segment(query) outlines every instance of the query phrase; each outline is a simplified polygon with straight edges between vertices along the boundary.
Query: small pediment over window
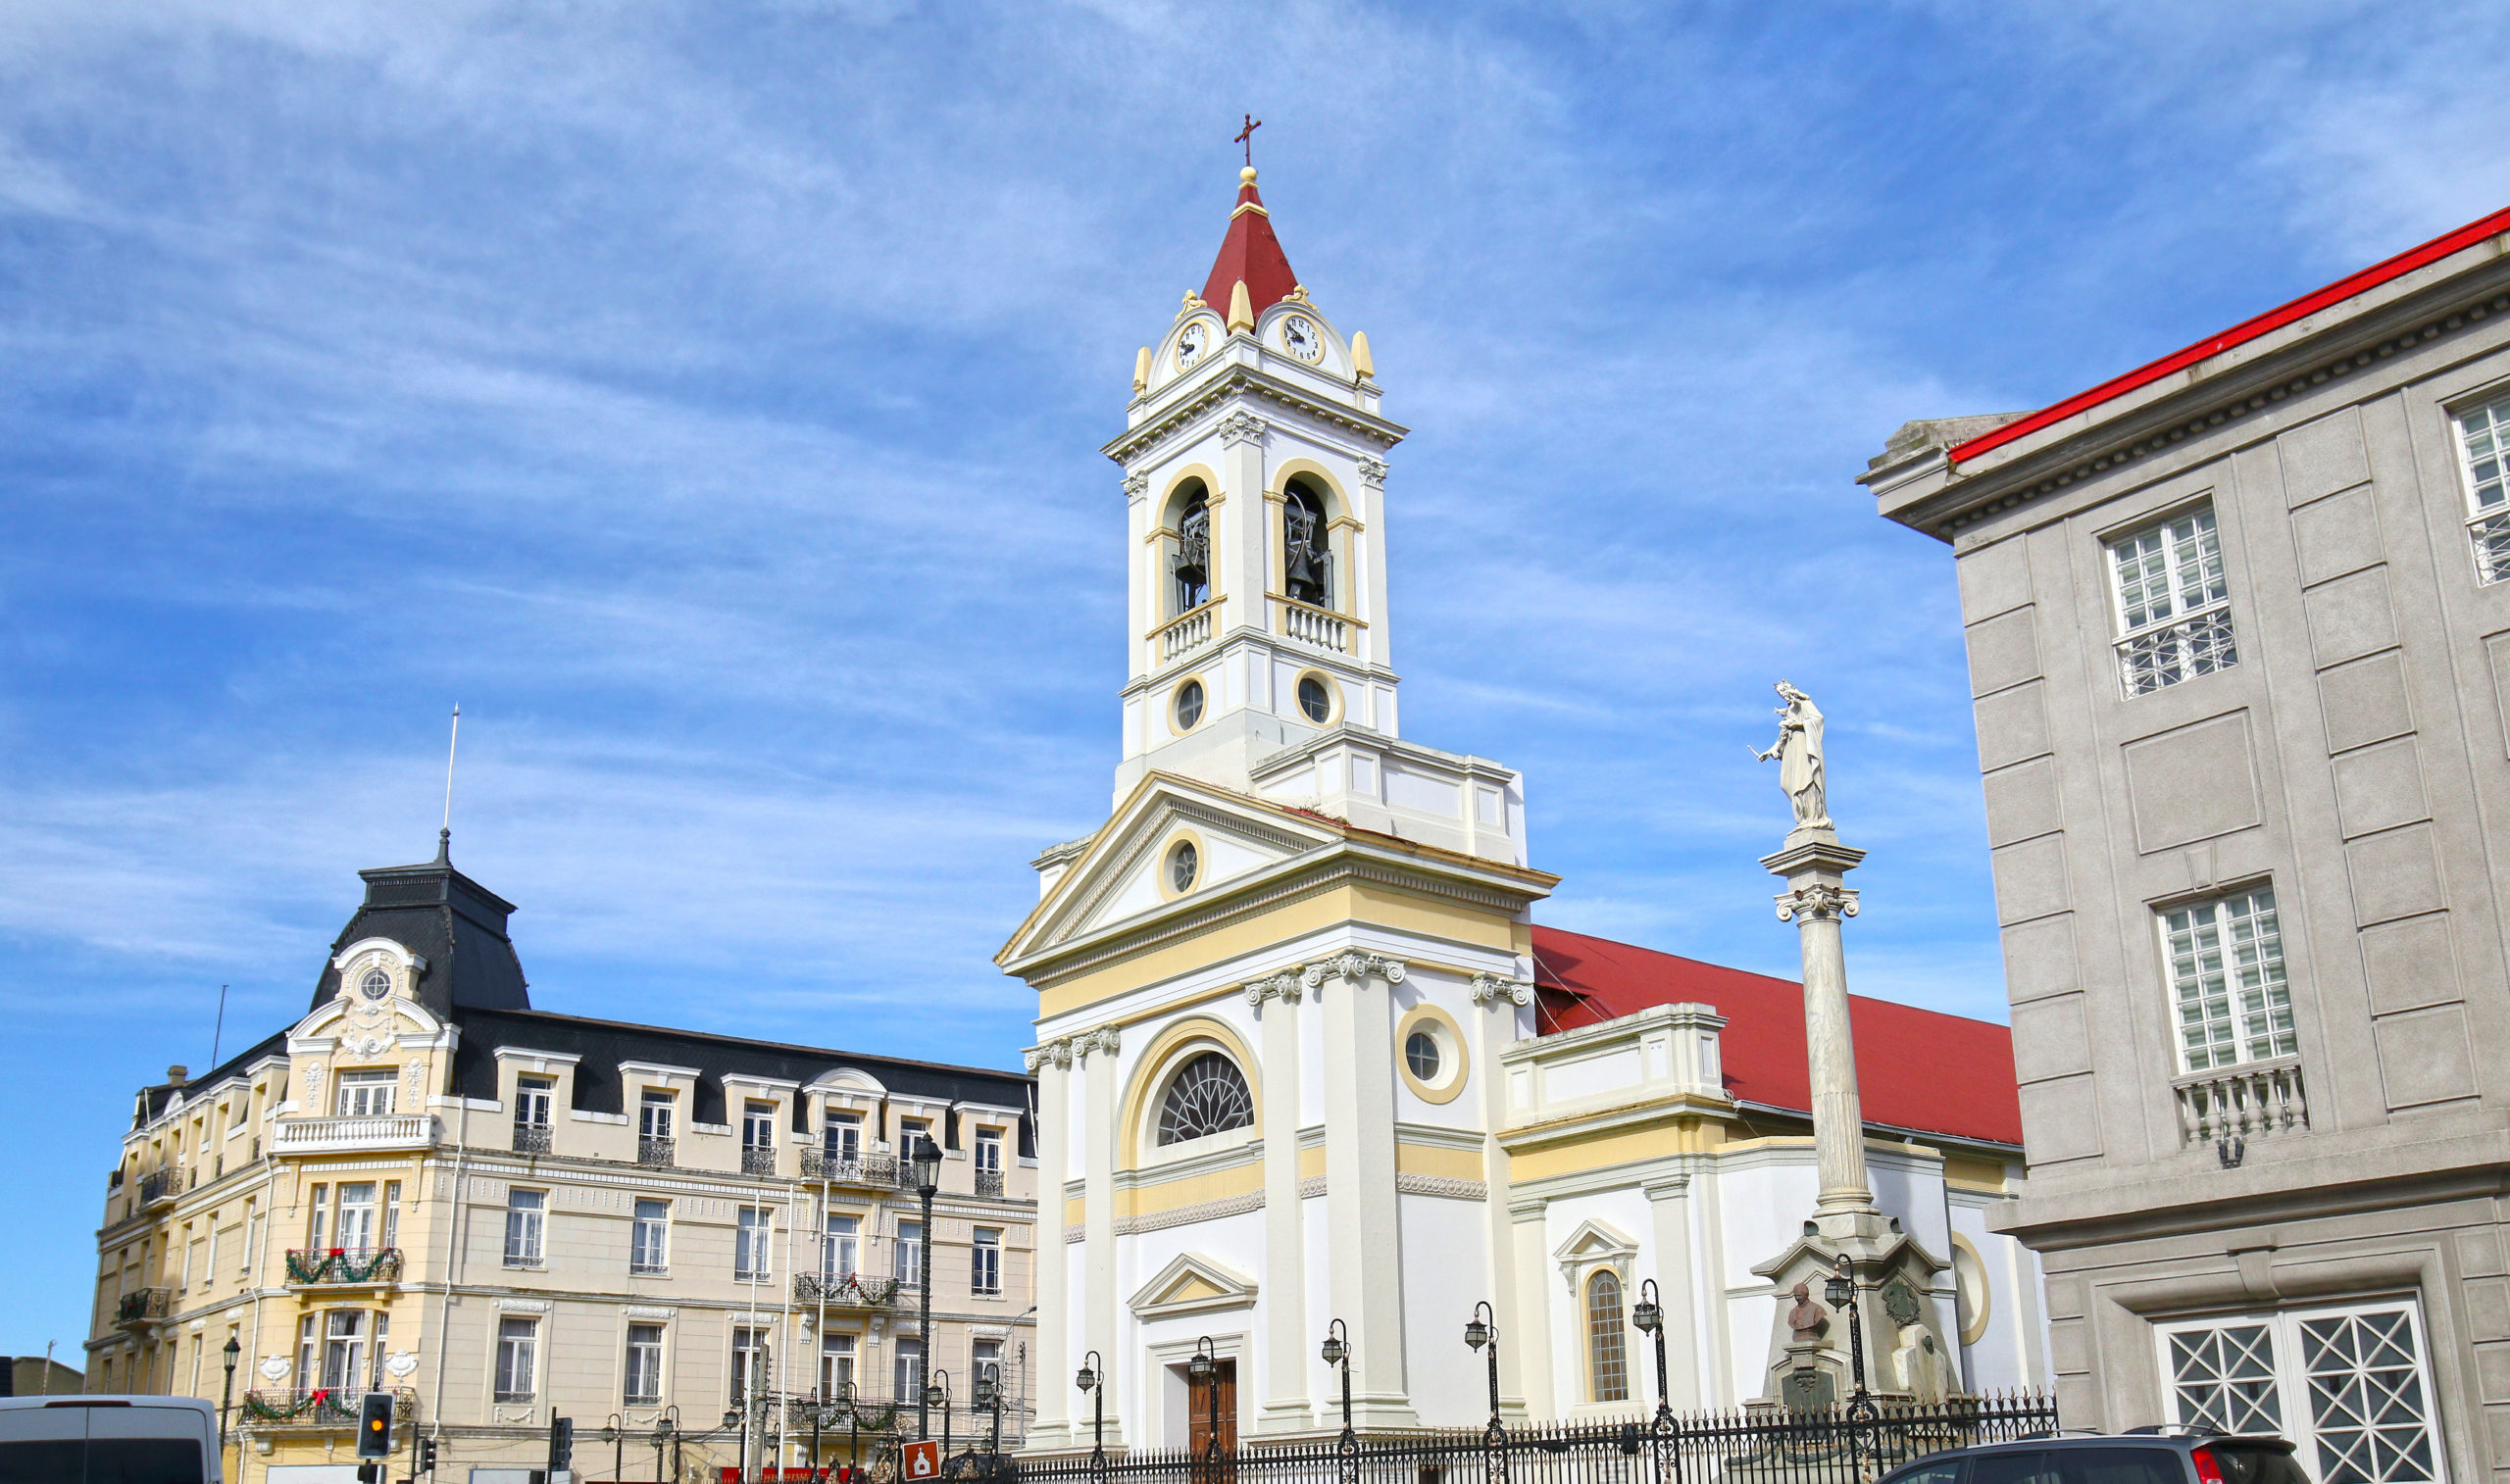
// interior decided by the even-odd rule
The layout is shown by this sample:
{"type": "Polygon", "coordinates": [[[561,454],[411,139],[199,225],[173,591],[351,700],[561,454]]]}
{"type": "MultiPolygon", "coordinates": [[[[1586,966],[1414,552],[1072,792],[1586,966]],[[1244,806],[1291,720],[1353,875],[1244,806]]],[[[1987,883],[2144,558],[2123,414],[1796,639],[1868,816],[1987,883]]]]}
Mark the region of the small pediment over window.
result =
{"type": "Polygon", "coordinates": [[[1152,1318],[1203,1313],[1252,1307],[1257,1294],[1257,1280],[1200,1254],[1188,1252],[1176,1258],[1129,1300],[1129,1306],[1138,1318],[1152,1318]]]}

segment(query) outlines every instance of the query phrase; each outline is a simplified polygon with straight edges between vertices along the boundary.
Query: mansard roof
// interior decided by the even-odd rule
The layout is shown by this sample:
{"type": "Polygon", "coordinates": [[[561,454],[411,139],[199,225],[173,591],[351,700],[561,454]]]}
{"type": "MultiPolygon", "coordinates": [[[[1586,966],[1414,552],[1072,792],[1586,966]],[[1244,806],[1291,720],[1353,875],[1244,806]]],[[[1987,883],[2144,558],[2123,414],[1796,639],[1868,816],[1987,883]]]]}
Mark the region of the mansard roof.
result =
{"type": "Polygon", "coordinates": [[[1260,316],[1267,308],[1287,298],[1299,286],[1258,195],[1252,167],[1241,171],[1241,185],[1229,229],[1202,293],[1203,301],[1225,314],[1230,310],[1232,285],[1243,280],[1248,289],[1250,313],[1260,316]]]}
{"type": "MultiPolygon", "coordinates": [[[[332,954],[369,937],[390,938],[427,962],[417,981],[417,999],[441,1018],[469,1009],[529,1009],[528,988],[506,927],[514,907],[459,871],[449,862],[449,835],[440,839],[438,856],[430,863],[361,870],[366,899],[332,945],[332,954]]],[[[308,1009],[318,1009],[338,995],[339,966],[326,960],[308,1009]]]]}
{"type": "MultiPolygon", "coordinates": [[[[1532,929],[1539,1034],[1605,1022],[1658,1004],[1708,1003],[1729,1020],[1720,1037],[1726,1087],[1737,1101],[1810,1115],[1811,1103],[1801,984],[1538,924],[1532,929]]],[[[2009,1027],[1851,994],[1850,1011],[1864,1118],[1870,1123],[2020,1147],[2023,1139],[2009,1027]]]]}

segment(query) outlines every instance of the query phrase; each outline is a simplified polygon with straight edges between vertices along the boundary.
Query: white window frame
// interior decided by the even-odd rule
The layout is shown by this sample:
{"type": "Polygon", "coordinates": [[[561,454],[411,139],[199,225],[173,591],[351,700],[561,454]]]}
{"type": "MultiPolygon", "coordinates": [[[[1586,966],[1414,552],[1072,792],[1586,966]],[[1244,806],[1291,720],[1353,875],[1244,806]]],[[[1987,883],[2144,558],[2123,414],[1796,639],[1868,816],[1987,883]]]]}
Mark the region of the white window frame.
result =
{"type": "Polygon", "coordinates": [[[832,1283],[861,1271],[862,1217],[854,1213],[831,1212],[824,1216],[822,1274],[824,1282],[832,1283]]]}
{"type": "Polygon", "coordinates": [[[772,1151],[776,1148],[776,1130],[778,1119],[777,1105],[772,1102],[746,1099],[742,1112],[741,1146],[744,1150],[760,1149],[772,1151]]]}
{"type": "Polygon", "coordinates": [[[522,1075],[517,1082],[515,1123],[518,1128],[548,1129],[551,1123],[556,1083],[554,1078],[522,1075]]]}
{"type": "Polygon", "coordinates": [[[2281,908],[2270,880],[2217,896],[2156,909],[2154,917],[2169,993],[2169,1015],[2177,1066],[2183,1075],[2288,1060],[2297,1055],[2297,1030],[2294,1022],[2286,956],[2282,948],[2281,908]],[[2201,934],[2197,914],[2210,917],[2214,948],[2196,961],[2193,974],[2184,976],[2172,919],[2183,915],[2190,916],[2190,935],[2201,934]],[[2199,1065],[2184,1034],[2191,997],[2207,1028],[2207,1060],[2199,1065]],[[2244,921],[2254,933],[2260,898],[2272,919],[2272,934],[2239,940],[2234,931],[2244,921]],[[2209,978],[2220,980],[2224,1014],[2218,1017],[2203,1010],[2205,1000],[2216,998],[2201,987],[2209,978]],[[2240,948],[2272,946],[2271,962],[2261,953],[2252,965],[2238,957],[2240,948]],[[2246,918],[2231,918],[2227,911],[2238,902],[2251,905],[2246,918]],[[2216,1043],[2212,1030],[2218,1020],[2229,1029],[2229,1043],[2216,1043]],[[2289,1050],[2277,1045],[2290,1040],[2289,1050]]]}
{"type": "Polygon", "coordinates": [[[863,1119],[859,1113],[848,1111],[830,1110],[825,1114],[823,1128],[823,1151],[829,1157],[847,1160],[860,1159],[863,1146],[863,1119]]]}
{"type": "Polygon", "coordinates": [[[2208,502],[2183,509],[2102,541],[2102,561],[2117,635],[2114,645],[2124,696],[2133,700],[2193,677],[2235,667],[2238,656],[2220,532],[2213,506],[2208,502]],[[2160,552],[2134,559],[2145,596],[2140,615],[2129,607],[2127,549],[2157,536],[2160,552]],[[2196,590],[2192,602],[2187,591],[2191,560],[2196,590]],[[2152,581],[2165,585],[2158,599],[2150,595],[2152,581]],[[2149,569],[2157,556],[2161,570],[2149,569]]]}
{"type": "Polygon", "coordinates": [[[2468,511],[2466,518],[2479,582],[2485,585],[2510,579],[2510,394],[2495,394],[2491,399],[2449,414],[2468,511]],[[2482,428],[2470,427],[2471,420],[2482,419],[2482,428]]]}
{"type": "Polygon", "coordinates": [[[623,1369],[623,1404],[633,1406],[660,1405],[664,1392],[666,1350],[669,1340],[667,1326],[658,1321],[632,1321],[628,1327],[623,1369]],[[650,1345],[639,1344],[639,1331],[651,1331],[650,1345]],[[640,1391],[637,1385],[640,1378],[648,1383],[648,1390],[640,1391]],[[647,1373],[640,1377],[640,1368],[647,1373]]]}
{"type": "Polygon", "coordinates": [[[982,1296],[998,1296],[1002,1293],[1001,1280],[1002,1232],[999,1228],[975,1227],[971,1246],[971,1293],[982,1296]]]}
{"type": "Polygon", "coordinates": [[[509,1190],[504,1265],[510,1267],[535,1268],[543,1263],[548,1201],[547,1192],[514,1188],[509,1190]]]}
{"type": "Polygon", "coordinates": [[[675,1138],[677,1098],[671,1089],[647,1088],[640,1093],[638,1129],[640,1139],[669,1140],[675,1138]]]}
{"type": "Polygon", "coordinates": [[[2350,1469],[2330,1475],[2318,1415],[2310,1408],[2323,1395],[2306,1367],[2301,1339],[2303,1326],[2310,1321],[2343,1317],[2371,1318],[2402,1313],[2406,1318],[2420,1393],[2421,1444],[2432,1465],[2429,1475],[2390,1472],[2375,1476],[2388,1484],[2425,1480],[2432,1484],[2447,1484],[2447,1459],[2437,1424],[2437,1401],[2428,1337],[2422,1323],[2419,1303],[2411,1298],[2394,1298],[2161,1322],[2154,1325],[2156,1362],[2169,1420],[2184,1426],[2193,1420],[2184,1408],[2171,1341],[2179,1335],[2243,1326],[2258,1326],[2268,1330],[2277,1412],[2275,1431],[2293,1442],[2305,1472],[2320,1484],[2359,1484],[2369,1475],[2350,1469]]]}
{"type": "Polygon", "coordinates": [[[540,1325],[537,1317],[500,1314],[491,1381],[497,1403],[528,1403],[536,1397],[537,1348],[540,1325]]]}
{"type": "Polygon", "coordinates": [[[762,1207],[739,1207],[736,1212],[734,1280],[742,1282],[767,1281],[773,1276],[773,1209],[762,1207]]]}
{"type": "Polygon", "coordinates": [[[631,1238],[629,1270],[632,1275],[656,1276],[667,1275],[669,1267],[669,1235],[672,1213],[670,1201],[636,1197],[631,1206],[631,1238]],[[660,1208],[659,1218],[648,1213],[647,1207],[660,1208]]]}
{"type": "Polygon", "coordinates": [[[855,1333],[829,1330],[822,1335],[820,1383],[822,1400],[838,1398],[846,1384],[856,1382],[859,1374],[860,1343],[855,1333]]]}
{"type": "Polygon", "coordinates": [[[332,1245],[351,1252],[367,1250],[382,1244],[377,1242],[379,1185],[370,1181],[341,1181],[335,1187],[335,1207],[332,1245]]]}
{"type": "Polygon", "coordinates": [[[1001,1173],[1003,1165],[1004,1131],[998,1128],[985,1127],[976,1130],[974,1145],[974,1167],[979,1172],[1001,1173]]]}
{"type": "Polygon", "coordinates": [[[380,1117],[393,1115],[394,1096],[399,1074],[394,1068],[356,1068],[340,1071],[334,1078],[336,1115],[344,1117],[380,1117]]]}
{"type": "Polygon", "coordinates": [[[893,1270],[900,1286],[904,1288],[918,1287],[925,1281],[930,1259],[929,1242],[922,1221],[901,1218],[897,1223],[897,1233],[893,1241],[893,1270]]]}

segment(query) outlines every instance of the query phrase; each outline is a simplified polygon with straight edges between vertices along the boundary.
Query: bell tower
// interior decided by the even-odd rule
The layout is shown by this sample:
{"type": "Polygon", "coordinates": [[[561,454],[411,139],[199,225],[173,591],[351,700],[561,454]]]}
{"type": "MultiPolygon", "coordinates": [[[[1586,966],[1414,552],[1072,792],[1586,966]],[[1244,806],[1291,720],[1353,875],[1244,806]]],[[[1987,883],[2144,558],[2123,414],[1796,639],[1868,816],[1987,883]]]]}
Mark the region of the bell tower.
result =
{"type": "Polygon", "coordinates": [[[1283,790],[1274,773],[1314,769],[1305,745],[1341,732],[1388,743],[1397,737],[1397,677],[1391,667],[1383,542],[1385,455],[1407,430],[1382,417],[1366,335],[1345,335],[1327,319],[1288,265],[1248,165],[1219,256],[1200,294],[1187,292],[1168,331],[1137,354],[1126,432],[1103,449],[1123,469],[1130,540],[1129,674],[1123,694],[1124,746],[1114,793],[1121,802],[1149,770],[1168,771],[1248,793],[1315,792],[1303,781],[1283,790]]]}

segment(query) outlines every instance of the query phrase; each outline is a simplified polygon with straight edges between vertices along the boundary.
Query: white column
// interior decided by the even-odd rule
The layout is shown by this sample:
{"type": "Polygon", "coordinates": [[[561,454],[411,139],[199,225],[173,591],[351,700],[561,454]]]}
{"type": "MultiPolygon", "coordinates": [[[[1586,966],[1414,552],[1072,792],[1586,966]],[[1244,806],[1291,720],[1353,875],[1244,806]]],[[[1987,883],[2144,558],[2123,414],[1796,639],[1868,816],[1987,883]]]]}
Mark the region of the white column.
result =
{"type": "Polygon", "coordinates": [[[1306,1329],[1304,1228],[1299,1191],[1300,1064],[1299,1023],[1303,987],[1296,967],[1247,985],[1247,1001],[1256,1008],[1262,1030],[1263,1162],[1266,1264],[1261,1287],[1266,1354],[1255,1422],[1259,1431],[1291,1431],[1317,1425],[1310,1409],[1308,1381],[1315,1359],[1306,1329]]]}
{"type": "Polygon", "coordinates": [[[1074,1051],[1084,1059],[1084,1274],[1081,1328],[1085,1349],[1097,1351],[1106,1362],[1108,1401],[1104,1439],[1111,1449],[1122,1445],[1122,1411],[1133,1386],[1141,1385],[1137,1357],[1129,1356],[1119,1347],[1117,1273],[1113,1184],[1118,1139],[1118,1031],[1110,1026],[1074,1037],[1074,1051]]]}
{"type": "Polygon", "coordinates": [[[1402,964],[1352,950],[1304,971],[1303,981],[1320,996],[1325,1040],[1328,1248],[1331,1264],[1330,1288],[1334,1315],[1345,1320],[1353,1349],[1353,1416],[1360,1428],[1418,1425],[1407,1395],[1399,1208],[1395,1187],[1392,1018],[1389,986],[1405,976],[1402,964]]]}
{"type": "Polygon", "coordinates": [[[1035,1048],[1025,1055],[1030,1071],[1038,1076],[1036,1199],[1038,1214],[1032,1243],[1035,1255],[1034,1282],[1037,1310],[1033,1389],[1037,1413],[1030,1435],[1034,1447],[1062,1447],[1070,1413],[1072,1378],[1079,1367],[1072,1358],[1064,1188],[1069,1167],[1071,1046],[1067,1040],[1035,1048]]]}
{"type": "Polygon", "coordinates": [[[1549,1296],[1555,1281],[1547,1238],[1547,1200],[1536,1196],[1523,1201],[1511,1200],[1506,1207],[1515,1270],[1514,1328],[1502,1328],[1503,1361],[1510,1356],[1531,1385],[1523,1400],[1528,1416],[1535,1423],[1556,1420],[1561,1413],[1551,1360],[1549,1296]]]}
{"type": "Polygon", "coordinates": [[[1223,587],[1225,626],[1244,625],[1263,630],[1268,626],[1272,547],[1270,525],[1275,511],[1266,501],[1268,421],[1242,408],[1229,413],[1222,421],[1221,490],[1213,492],[1214,584],[1223,587]]]}
{"type": "MultiPolygon", "coordinates": [[[[1541,1321],[1529,1318],[1528,1294],[1538,1306],[1540,1287],[1527,1288],[1520,1280],[1527,1265],[1521,1255],[1509,1191],[1509,1162],[1495,1135],[1507,1123],[1509,1088],[1501,1054],[1531,1027],[1520,1015],[1530,1015],[1534,987],[1527,981],[1485,973],[1474,975],[1467,994],[1476,1008],[1474,1056],[1479,1057],[1481,1120],[1484,1136],[1483,1166],[1488,1262],[1487,1292],[1502,1339],[1500,1376],[1502,1415],[1512,1425],[1528,1418],[1531,1389],[1546,1372],[1531,1363],[1532,1356],[1517,1338],[1541,1321]]],[[[1544,1263],[1538,1255],[1531,1266],[1537,1279],[1544,1263]]]]}
{"type": "Polygon", "coordinates": [[[1762,861],[1767,869],[1785,878],[1790,889],[1777,897],[1779,917],[1795,921],[1799,927],[1813,1121],[1821,1191],[1817,1205],[1818,1215],[1863,1215],[1875,1212],[1864,1154],[1862,1120],[1844,965],[1841,918],[1857,914],[1856,892],[1843,886],[1843,874],[1862,861],[1865,852],[1842,846],[1826,829],[1762,861]]]}
{"type": "MultiPolygon", "coordinates": [[[[1696,1349],[1695,1261],[1690,1238],[1689,1174],[1681,1174],[1642,1183],[1642,1192],[1650,1202],[1657,1286],[1662,1310],[1662,1339],[1667,1359],[1667,1400],[1677,1410],[1694,1410],[1704,1405],[1696,1349]]],[[[1641,1349],[1649,1379],[1646,1400],[1653,1404],[1654,1341],[1644,1341],[1641,1349]]]]}

